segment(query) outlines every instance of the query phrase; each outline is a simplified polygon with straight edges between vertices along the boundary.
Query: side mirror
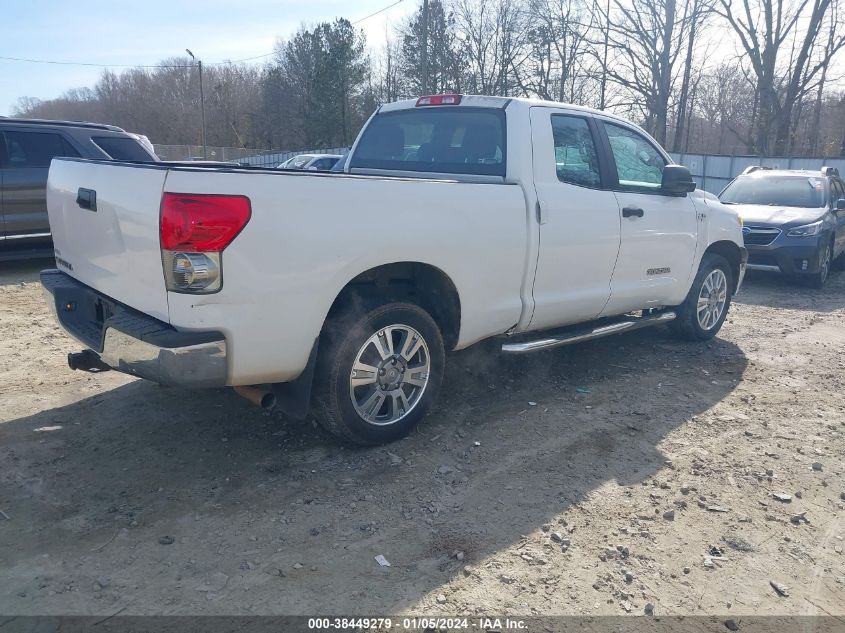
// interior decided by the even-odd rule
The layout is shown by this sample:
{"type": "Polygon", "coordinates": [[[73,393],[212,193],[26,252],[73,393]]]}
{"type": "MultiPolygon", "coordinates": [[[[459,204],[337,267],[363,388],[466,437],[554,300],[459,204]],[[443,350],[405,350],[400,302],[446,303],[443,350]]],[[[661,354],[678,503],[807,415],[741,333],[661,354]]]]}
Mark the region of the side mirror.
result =
{"type": "Polygon", "coordinates": [[[666,193],[673,195],[681,196],[693,191],[697,188],[688,168],[680,165],[670,165],[665,166],[662,173],[661,190],[666,193]]]}
{"type": "Polygon", "coordinates": [[[835,208],[837,211],[841,211],[845,210],[845,199],[839,198],[836,203],[835,208]]]}

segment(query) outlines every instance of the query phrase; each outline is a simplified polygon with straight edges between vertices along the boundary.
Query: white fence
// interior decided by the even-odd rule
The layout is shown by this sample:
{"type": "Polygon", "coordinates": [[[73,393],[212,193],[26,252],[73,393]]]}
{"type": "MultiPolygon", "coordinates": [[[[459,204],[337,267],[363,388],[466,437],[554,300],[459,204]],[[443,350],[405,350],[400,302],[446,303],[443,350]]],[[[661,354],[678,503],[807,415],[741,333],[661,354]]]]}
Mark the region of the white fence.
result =
{"type": "Polygon", "coordinates": [[[763,158],[751,156],[710,155],[698,154],[680,154],[672,153],[672,157],[675,162],[689,168],[695,180],[702,189],[717,194],[736,176],[749,166],[758,165],[779,169],[805,169],[817,171],[823,166],[831,166],[839,169],[840,173],[845,174],[845,158],[809,158],[783,157],[763,158]]]}

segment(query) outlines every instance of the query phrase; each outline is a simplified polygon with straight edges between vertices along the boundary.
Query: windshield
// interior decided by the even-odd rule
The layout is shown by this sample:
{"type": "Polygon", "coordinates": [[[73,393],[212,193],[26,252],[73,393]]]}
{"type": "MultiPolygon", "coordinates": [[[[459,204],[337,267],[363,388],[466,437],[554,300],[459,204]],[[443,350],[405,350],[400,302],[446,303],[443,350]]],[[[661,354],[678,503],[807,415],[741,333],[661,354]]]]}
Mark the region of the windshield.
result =
{"type": "Polygon", "coordinates": [[[804,176],[773,176],[771,177],[740,177],[734,180],[720,195],[720,200],[727,204],[748,204],[793,207],[818,208],[824,205],[824,179],[804,176]]]}
{"type": "Polygon", "coordinates": [[[376,115],[365,130],[351,158],[350,168],[363,168],[459,174],[505,175],[505,113],[499,109],[455,106],[405,109],[376,115]]]}

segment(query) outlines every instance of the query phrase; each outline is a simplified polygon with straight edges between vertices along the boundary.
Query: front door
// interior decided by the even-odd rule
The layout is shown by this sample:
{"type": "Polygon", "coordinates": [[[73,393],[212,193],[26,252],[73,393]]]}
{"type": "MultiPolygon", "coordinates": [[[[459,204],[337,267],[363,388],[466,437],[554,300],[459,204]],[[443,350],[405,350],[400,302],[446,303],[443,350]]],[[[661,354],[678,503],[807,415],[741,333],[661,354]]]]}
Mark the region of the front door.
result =
{"type": "Polygon", "coordinates": [[[614,188],[621,222],[621,247],[611,286],[611,295],[602,315],[611,316],[633,310],[662,306],[683,300],[678,293],[688,286],[696,251],[699,223],[695,206],[688,195],[678,196],[665,194],[660,191],[663,167],[669,163],[666,155],[648,138],[634,128],[604,119],[600,124],[605,134],[610,157],[613,163],[614,188]]]}
{"type": "Polygon", "coordinates": [[[595,120],[579,112],[547,107],[533,107],[531,111],[535,188],[539,203],[540,231],[538,260],[533,289],[535,308],[529,328],[540,329],[589,320],[599,315],[610,296],[610,282],[619,249],[620,225],[618,205],[613,192],[608,189],[603,171],[595,120]]]}

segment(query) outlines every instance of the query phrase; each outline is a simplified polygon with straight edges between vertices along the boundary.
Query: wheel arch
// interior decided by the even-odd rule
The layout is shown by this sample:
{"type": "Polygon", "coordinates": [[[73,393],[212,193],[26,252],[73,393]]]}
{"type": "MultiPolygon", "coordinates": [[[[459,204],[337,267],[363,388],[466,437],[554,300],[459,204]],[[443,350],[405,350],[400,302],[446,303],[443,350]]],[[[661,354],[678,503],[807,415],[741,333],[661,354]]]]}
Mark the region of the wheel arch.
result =
{"type": "Polygon", "coordinates": [[[740,248],[735,242],[728,240],[722,240],[711,243],[704,252],[704,256],[710,253],[717,254],[725,258],[728,262],[730,266],[733,280],[733,291],[735,294],[740,278],[740,269],[742,260],[742,256],[740,248]]]}
{"type": "Polygon", "coordinates": [[[359,273],[349,280],[340,290],[328,311],[326,321],[339,312],[359,305],[363,308],[365,304],[377,299],[409,301],[426,310],[438,325],[447,350],[454,349],[459,339],[461,320],[461,304],[459,292],[452,279],[441,269],[430,264],[416,261],[403,261],[379,265],[359,273]]]}

